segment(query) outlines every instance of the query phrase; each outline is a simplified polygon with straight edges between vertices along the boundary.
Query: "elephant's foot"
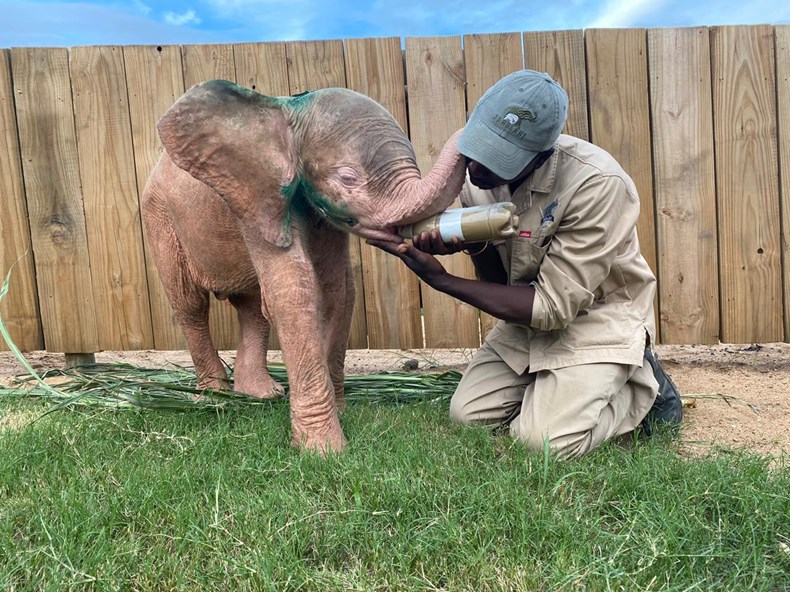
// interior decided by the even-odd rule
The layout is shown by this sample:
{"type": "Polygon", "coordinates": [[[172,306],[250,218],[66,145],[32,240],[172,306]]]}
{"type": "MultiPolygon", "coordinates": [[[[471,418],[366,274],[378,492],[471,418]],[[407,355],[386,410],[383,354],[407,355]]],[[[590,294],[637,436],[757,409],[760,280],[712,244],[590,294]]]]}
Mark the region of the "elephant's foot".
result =
{"type": "MultiPolygon", "coordinates": [[[[201,391],[210,390],[230,390],[230,382],[226,379],[211,377],[206,377],[204,378],[199,378],[197,386],[201,391]]],[[[201,394],[193,394],[193,399],[197,401],[202,401],[206,399],[205,395],[201,394]]]]}
{"type": "Polygon", "coordinates": [[[283,386],[275,380],[267,373],[261,373],[255,377],[242,375],[234,380],[234,390],[247,394],[255,398],[262,399],[279,399],[284,397],[285,393],[283,386]]]}
{"type": "Polygon", "coordinates": [[[336,414],[325,426],[320,426],[301,427],[296,424],[293,425],[293,432],[292,445],[300,448],[306,451],[315,452],[324,457],[331,452],[336,453],[340,452],[346,447],[346,441],[336,414]]]}
{"type": "Polygon", "coordinates": [[[230,382],[226,379],[216,378],[211,377],[207,378],[200,378],[198,382],[198,388],[203,390],[207,389],[222,390],[228,390],[230,387],[230,382]]]}

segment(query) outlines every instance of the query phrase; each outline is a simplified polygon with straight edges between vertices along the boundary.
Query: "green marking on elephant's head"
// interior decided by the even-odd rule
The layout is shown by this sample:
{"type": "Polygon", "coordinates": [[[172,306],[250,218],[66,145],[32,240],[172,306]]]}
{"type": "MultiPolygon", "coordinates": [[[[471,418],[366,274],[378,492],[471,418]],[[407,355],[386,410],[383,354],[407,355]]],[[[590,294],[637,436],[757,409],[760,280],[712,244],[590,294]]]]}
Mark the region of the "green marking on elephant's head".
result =
{"type": "Polygon", "coordinates": [[[294,111],[299,111],[307,107],[312,102],[315,97],[314,91],[307,91],[288,97],[284,97],[280,98],[285,106],[294,111]]]}
{"type": "Polygon", "coordinates": [[[242,86],[230,81],[216,81],[217,84],[226,87],[230,90],[239,94],[249,99],[257,99],[264,95],[246,87],[242,86]]]}
{"type": "MultiPolygon", "coordinates": [[[[248,102],[263,107],[281,109],[285,107],[293,109],[303,106],[301,102],[294,102],[294,97],[280,97],[267,95],[243,86],[231,81],[218,79],[204,82],[195,86],[208,90],[231,96],[235,95],[248,102]]],[[[302,96],[298,96],[299,99],[306,103],[306,99],[302,96]]]]}
{"type": "Polygon", "coordinates": [[[286,210],[284,218],[284,232],[289,233],[292,213],[307,217],[312,211],[334,226],[341,228],[348,228],[357,224],[357,220],[344,208],[336,205],[320,194],[310,182],[303,177],[297,177],[281,190],[286,203],[286,210]]]}

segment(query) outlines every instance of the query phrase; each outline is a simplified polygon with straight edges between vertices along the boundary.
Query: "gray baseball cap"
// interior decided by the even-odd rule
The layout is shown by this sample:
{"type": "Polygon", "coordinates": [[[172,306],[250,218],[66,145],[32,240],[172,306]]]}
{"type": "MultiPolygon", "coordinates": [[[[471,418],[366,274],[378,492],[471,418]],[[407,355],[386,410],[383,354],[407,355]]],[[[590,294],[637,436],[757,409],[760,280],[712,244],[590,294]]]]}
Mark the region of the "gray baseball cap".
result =
{"type": "Polygon", "coordinates": [[[503,179],[508,180],[516,178],[537,154],[552,147],[563,129],[567,116],[568,98],[564,89],[547,74],[529,70],[520,70],[504,77],[491,87],[481,98],[472,113],[459,139],[457,146],[460,153],[469,158],[478,162],[503,179]]]}

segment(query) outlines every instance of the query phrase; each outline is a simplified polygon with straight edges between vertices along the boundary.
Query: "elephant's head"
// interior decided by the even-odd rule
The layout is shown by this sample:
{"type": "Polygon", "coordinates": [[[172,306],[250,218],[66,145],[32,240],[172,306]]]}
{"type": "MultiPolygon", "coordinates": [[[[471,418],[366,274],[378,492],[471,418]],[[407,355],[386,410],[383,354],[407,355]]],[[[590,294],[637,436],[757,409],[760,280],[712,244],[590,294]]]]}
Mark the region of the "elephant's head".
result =
{"type": "Polygon", "coordinates": [[[289,98],[269,97],[226,81],[210,81],[191,88],[166,112],[157,125],[166,152],[177,165],[221,194],[236,216],[253,225],[264,239],[280,246],[290,245],[290,217],[311,209],[337,227],[373,239],[391,227],[412,222],[444,210],[459,193],[465,177],[464,159],[455,148],[456,134],[448,140],[430,173],[421,178],[411,144],[391,114],[372,99],[350,90],[338,88],[320,90],[289,98]]]}

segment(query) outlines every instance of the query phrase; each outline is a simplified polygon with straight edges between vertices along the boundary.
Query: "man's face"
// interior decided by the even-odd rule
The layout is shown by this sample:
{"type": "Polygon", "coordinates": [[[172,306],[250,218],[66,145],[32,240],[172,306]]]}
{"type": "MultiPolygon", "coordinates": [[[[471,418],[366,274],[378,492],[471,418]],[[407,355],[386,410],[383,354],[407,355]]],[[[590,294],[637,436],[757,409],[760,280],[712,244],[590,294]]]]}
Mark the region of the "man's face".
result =
{"type": "Polygon", "coordinates": [[[489,190],[502,185],[508,184],[509,180],[503,179],[478,162],[467,158],[467,168],[471,183],[483,190],[489,190]]]}
{"type": "Polygon", "coordinates": [[[530,176],[535,170],[544,164],[554,151],[553,149],[538,154],[514,179],[502,179],[485,166],[476,161],[466,158],[467,168],[471,182],[480,189],[489,190],[499,186],[509,184],[511,187],[511,191],[530,176]]]}

